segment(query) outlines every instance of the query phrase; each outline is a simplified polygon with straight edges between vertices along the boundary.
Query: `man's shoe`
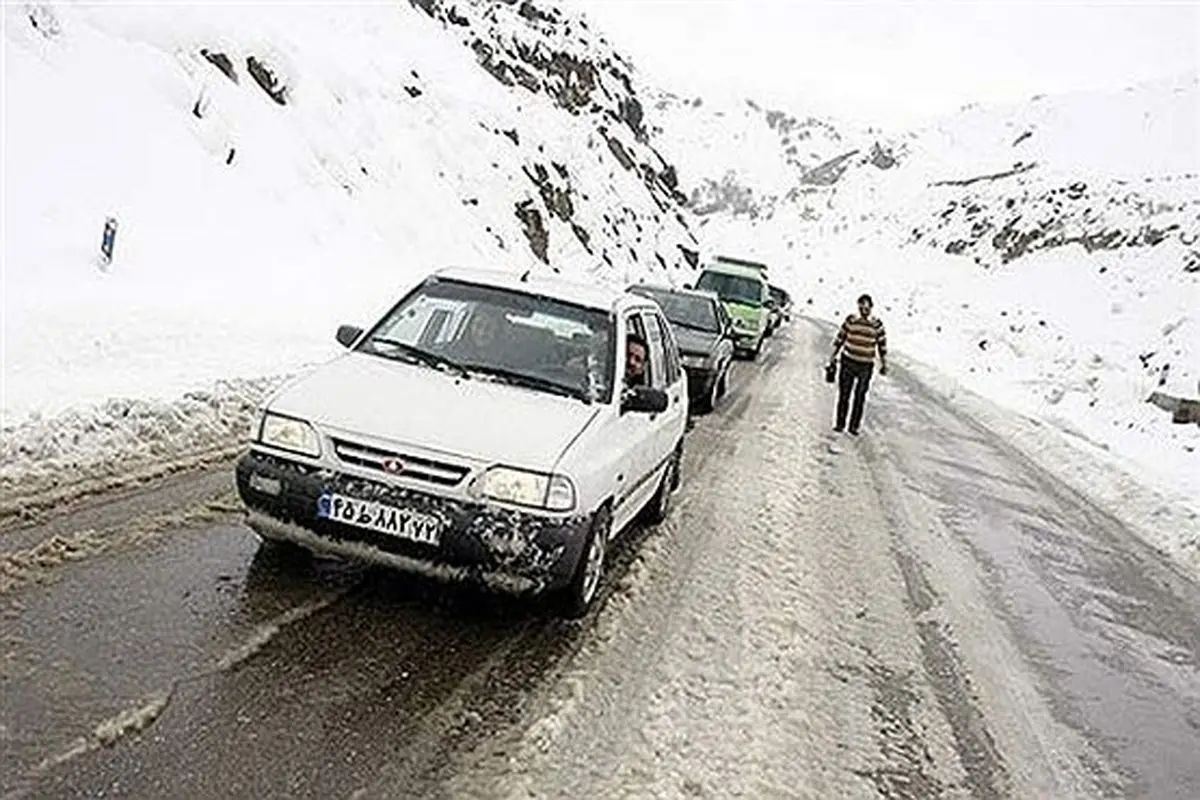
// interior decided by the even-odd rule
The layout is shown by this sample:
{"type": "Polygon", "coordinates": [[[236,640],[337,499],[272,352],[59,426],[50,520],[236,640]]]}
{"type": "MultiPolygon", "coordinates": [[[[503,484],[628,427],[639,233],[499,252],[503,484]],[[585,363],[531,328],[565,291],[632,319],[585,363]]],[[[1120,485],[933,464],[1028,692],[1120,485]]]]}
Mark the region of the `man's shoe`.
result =
{"type": "Polygon", "coordinates": [[[849,431],[850,435],[855,436],[859,436],[859,430],[857,429],[850,429],[849,431]]]}
{"type": "Polygon", "coordinates": [[[837,433],[841,433],[844,432],[844,428],[840,426],[834,426],[833,431],[837,433]]]}

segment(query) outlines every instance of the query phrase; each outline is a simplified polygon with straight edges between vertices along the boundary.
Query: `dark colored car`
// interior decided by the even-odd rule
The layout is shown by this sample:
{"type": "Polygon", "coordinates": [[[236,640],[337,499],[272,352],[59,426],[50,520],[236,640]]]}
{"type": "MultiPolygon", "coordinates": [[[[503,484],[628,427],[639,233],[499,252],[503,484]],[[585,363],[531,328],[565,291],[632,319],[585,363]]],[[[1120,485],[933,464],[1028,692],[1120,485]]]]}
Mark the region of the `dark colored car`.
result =
{"type": "Polygon", "coordinates": [[[680,350],[682,363],[687,374],[690,405],[702,411],[711,411],[728,390],[729,374],[734,354],[734,336],[732,322],[717,294],[708,291],[641,285],[629,287],[631,292],[650,298],[658,304],[671,324],[680,350]]]}

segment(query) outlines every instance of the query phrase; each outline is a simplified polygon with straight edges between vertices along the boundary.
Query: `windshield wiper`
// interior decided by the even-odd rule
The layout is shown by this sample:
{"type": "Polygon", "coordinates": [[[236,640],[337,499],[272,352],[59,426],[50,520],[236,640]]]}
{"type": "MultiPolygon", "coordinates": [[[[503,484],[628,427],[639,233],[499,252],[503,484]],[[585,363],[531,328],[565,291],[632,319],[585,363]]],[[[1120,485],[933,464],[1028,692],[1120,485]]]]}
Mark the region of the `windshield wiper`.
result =
{"type": "Polygon", "coordinates": [[[712,334],[717,334],[719,331],[704,327],[700,325],[680,320],[670,320],[671,323],[690,329],[712,334]]]}
{"type": "MultiPolygon", "coordinates": [[[[401,353],[409,356],[411,360],[436,369],[447,368],[465,378],[469,378],[470,374],[463,366],[452,360],[440,355],[422,349],[394,339],[376,336],[367,340],[368,344],[381,343],[397,348],[401,353]]],[[[391,357],[386,353],[378,353],[386,357],[391,357]]]]}
{"type": "Polygon", "coordinates": [[[576,388],[543,378],[494,366],[469,364],[465,369],[494,377],[507,384],[530,388],[558,395],[579,399],[590,405],[592,399],[580,388],[576,388]]]}

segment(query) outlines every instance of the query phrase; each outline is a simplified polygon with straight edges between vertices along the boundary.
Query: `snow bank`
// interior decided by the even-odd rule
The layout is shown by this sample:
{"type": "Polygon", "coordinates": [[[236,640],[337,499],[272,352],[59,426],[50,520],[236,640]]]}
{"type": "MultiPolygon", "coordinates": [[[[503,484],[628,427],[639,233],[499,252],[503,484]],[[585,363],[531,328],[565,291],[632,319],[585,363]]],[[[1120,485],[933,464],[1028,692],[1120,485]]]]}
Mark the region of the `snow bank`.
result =
{"type": "Polygon", "coordinates": [[[3,425],[0,475],[11,492],[20,474],[69,482],[82,471],[125,469],[128,454],[171,458],[224,443],[245,427],[245,414],[228,410],[258,401],[264,375],[285,375],[334,356],[337,324],[369,322],[428,271],[448,265],[554,269],[620,282],[653,273],[668,281],[688,270],[681,247],[695,247],[671,175],[642,124],[638,87],[627,65],[579,20],[537,3],[423,2],[406,4],[288,7],[170,3],[9,4],[4,6],[5,200],[3,215],[3,425]],[[119,222],[111,265],[98,259],[103,224],[110,215],[119,222]],[[198,401],[192,391],[212,392],[217,401],[198,401]]]}

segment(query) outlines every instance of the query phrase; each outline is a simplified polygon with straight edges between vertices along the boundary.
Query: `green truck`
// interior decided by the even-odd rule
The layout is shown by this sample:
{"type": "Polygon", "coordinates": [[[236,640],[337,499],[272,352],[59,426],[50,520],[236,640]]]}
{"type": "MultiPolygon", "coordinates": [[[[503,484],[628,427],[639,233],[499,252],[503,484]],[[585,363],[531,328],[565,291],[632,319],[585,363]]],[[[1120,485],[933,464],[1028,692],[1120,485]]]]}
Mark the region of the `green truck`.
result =
{"type": "Polygon", "coordinates": [[[760,354],[764,340],[771,329],[770,308],[772,304],[764,264],[761,268],[720,256],[702,270],[694,288],[716,293],[732,320],[736,353],[755,359],[760,354]]]}

